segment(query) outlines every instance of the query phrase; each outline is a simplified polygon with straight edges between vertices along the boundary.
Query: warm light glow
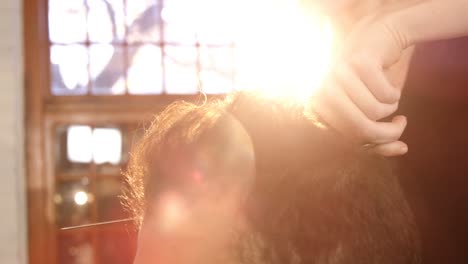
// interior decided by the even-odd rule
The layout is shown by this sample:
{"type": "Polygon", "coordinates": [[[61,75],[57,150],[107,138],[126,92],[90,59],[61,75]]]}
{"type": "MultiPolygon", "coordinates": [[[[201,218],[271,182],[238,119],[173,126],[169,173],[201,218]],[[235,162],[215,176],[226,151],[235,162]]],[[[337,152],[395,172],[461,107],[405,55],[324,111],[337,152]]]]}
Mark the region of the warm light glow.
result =
{"type": "Polygon", "coordinates": [[[75,203],[80,206],[85,205],[88,201],[88,194],[86,192],[82,191],[79,191],[75,193],[74,198],[75,203]]]}
{"type": "Polygon", "coordinates": [[[200,43],[210,42],[229,43],[233,41],[236,45],[236,85],[238,89],[256,90],[274,97],[288,97],[296,99],[308,99],[320,85],[329,69],[332,60],[333,40],[333,32],[330,22],[324,17],[320,15],[305,14],[299,6],[299,1],[291,0],[201,0],[197,1],[187,0],[174,0],[169,2],[162,12],[162,18],[168,23],[179,25],[194,33],[200,43]]]}
{"type": "Polygon", "coordinates": [[[182,198],[178,194],[170,192],[172,193],[167,193],[162,195],[159,205],[159,211],[160,217],[159,222],[161,230],[165,232],[168,232],[173,230],[180,225],[183,220],[186,213],[185,205],[182,198]]]}
{"type": "Polygon", "coordinates": [[[254,2],[266,2],[257,7],[257,12],[244,25],[246,30],[241,31],[237,56],[238,79],[240,87],[256,90],[273,97],[285,97],[296,100],[307,100],[321,84],[329,69],[332,61],[333,39],[333,32],[330,22],[318,14],[314,16],[303,13],[295,1],[273,1],[273,3],[258,0],[254,2]]]}

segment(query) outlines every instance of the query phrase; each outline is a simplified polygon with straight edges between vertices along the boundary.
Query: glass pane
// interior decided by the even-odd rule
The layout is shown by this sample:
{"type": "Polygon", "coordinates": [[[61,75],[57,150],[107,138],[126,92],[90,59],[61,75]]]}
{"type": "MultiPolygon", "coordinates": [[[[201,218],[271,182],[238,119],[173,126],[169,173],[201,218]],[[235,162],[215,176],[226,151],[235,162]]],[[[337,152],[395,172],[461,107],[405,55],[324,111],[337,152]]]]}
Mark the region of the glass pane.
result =
{"type": "Polygon", "coordinates": [[[164,27],[164,39],[166,43],[176,44],[193,45],[196,43],[196,34],[194,30],[187,26],[183,24],[171,23],[166,23],[164,27]]]}
{"type": "Polygon", "coordinates": [[[126,1],[126,15],[127,13],[126,21],[128,30],[127,39],[130,42],[156,42],[160,40],[160,36],[161,8],[157,4],[159,0],[133,0],[129,1],[126,1]]]}
{"type": "Polygon", "coordinates": [[[234,24],[233,22],[239,19],[234,14],[234,8],[237,1],[208,0],[197,1],[189,0],[165,0],[162,12],[162,17],[165,23],[164,39],[169,42],[188,44],[194,44],[196,40],[203,44],[230,44],[233,40],[234,24]]]}
{"type": "Polygon", "coordinates": [[[65,1],[61,0],[49,0],[49,34],[51,42],[60,43],[74,43],[79,42],[84,43],[86,40],[86,8],[84,0],[69,0],[65,1]]]}
{"type": "MultiPolygon", "coordinates": [[[[76,177],[80,177],[89,173],[89,164],[85,163],[72,162],[69,155],[73,155],[73,159],[77,159],[78,152],[77,154],[76,144],[81,144],[90,146],[87,140],[85,135],[84,141],[82,137],[77,139],[76,136],[77,131],[72,132],[70,141],[73,141],[68,144],[69,134],[69,126],[61,126],[56,128],[56,134],[57,144],[54,145],[55,151],[55,156],[56,172],[58,177],[65,178],[76,177]]],[[[90,150],[85,148],[84,153],[85,159],[89,161],[90,154],[90,150]]],[[[90,135],[86,132],[85,134],[90,135]]],[[[84,157],[79,157],[80,159],[84,157]]]]}
{"type": "Polygon", "coordinates": [[[103,177],[97,181],[97,200],[96,200],[98,208],[98,221],[107,221],[124,219],[130,217],[124,210],[120,202],[119,195],[123,194],[122,193],[122,188],[123,182],[119,178],[107,177],[103,177]]]}
{"type": "Polygon", "coordinates": [[[198,92],[197,56],[197,49],[194,47],[181,47],[167,46],[165,49],[165,56],[164,60],[165,66],[165,82],[166,92],[169,94],[193,94],[198,92]]]}
{"type": "Polygon", "coordinates": [[[172,0],[170,1],[165,1],[164,6],[161,13],[162,18],[165,24],[164,29],[164,40],[169,43],[190,44],[196,44],[196,1],[182,0],[172,0]]]}
{"type": "Polygon", "coordinates": [[[97,128],[93,129],[89,126],[71,126],[68,128],[67,145],[67,154],[69,162],[84,163],[89,163],[93,162],[97,164],[111,163],[112,164],[119,164],[121,160],[122,144],[122,136],[119,129],[111,128],[97,128]]]}
{"type": "Polygon", "coordinates": [[[70,162],[81,163],[90,163],[93,159],[93,129],[89,126],[69,126],[67,133],[67,157],[70,162]]]}
{"type": "Polygon", "coordinates": [[[119,129],[113,128],[96,128],[93,132],[92,145],[93,143],[93,159],[94,163],[98,164],[102,164],[109,163],[115,165],[121,163],[122,145],[122,135],[119,129]]]}
{"type": "Polygon", "coordinates": [[[112,230],[106,231],[101,230],[99,234],[99,249],[98,256],[101,263],[124,264],[133,264],[134,253],[136,250],[136,235],[128,231],[132,229],[132,227],[120,227],[119,227],[112,230]]]}
{"type": "Polygon", "coordinates": [[[57,187],[57,191],[54,197],[54,200],[56,204],[56,213],[57,225],[60,227],[67,227],[81,225],[91,223],[89,205],[92,202],[93,198],[88,189],[89,181],[86,177],[80,180],[59,182],[57,187]]]}
{"type": "Polygon", "coordinates": [[[161,49],[154,45],[142,45],[144,46],[129,47],[128,54],[129,67],[127,75],[128,77],[128,91],[132,94],[159,94],[163,92],[162,83],[161,49]]]}
{"type": "Polygon", "coordinates": [[[97,128],[93,129],[89,126],[73,125],[68,127],[59,127],[56,133],[58,140],[56,147],[56,159],[57,175],[62,178],[67,178],[86,175],[89,169],[89,164],[93,162],[98,165],[98,173],[109,174],[120,174],[120,165],[122,161],[123,138],[120,129],[116,128],[97,128]],[[112,168],[112,173],[106,172],[106,168],[112,168]]]}
{"type": "Polygon", "coordinates": [[[94,253],[92,241],[90,234],[86,232],[77,232],[69,233],[65,232],[58,235],[58,248],[57,252],[58,256],[58,263],[65,264],[94,264],[94,253]]]}
{"type": "Polygon", "coordinates": [[[233,90],[234,82],[233,84],[234,76],[234,59],[233,48],[229,47],[201,47],[201,67],[202,69],[201,74],[202,86],[203,92],[210,94],[228,93],[233,90]]]}
{"type": "Polygon", "coordinates": [[[90,48],[90,72],[92,80],[92,90],[93,94],[109,94],[113,95],[125,93],[125,88],[126,84],[125,79],[125,64],[123,47],[118,46],[108,45],[102,44],[104,45],[92,45],[90,48]]]}
{"type": "MultiPolygon", "coordinates": [[[[131,145],[132,139],[134,133],[129,132],[128,129],[123,126],[117,129],[121,134],[121,143],[119,143],[120,147],[119,153],[121,153],[120,158],[120,162],[114,164],[109,162],[97,164],[96,168],[99,175],[104,175],[108,176],[111,175],[120,176],[125,168],[124,167],[128,161],[131,145]]],[[[113,147],[117,149],[114,145],[113,147]]],[[[117,154],[112,154],[115,155],[117,154]]]]}
{"type": "Polygon", "coordinates": [[[87,87],[89,78],[88,67],[88,53],[86,47],[82,45],[53,45],[50,50],[51,68],[51,84],[52,94],[57,95],[79,95],[87,93],[87,87]]]}
{"type": "Polygon", "coordinates": [[[87,3],[89,9],[88,14],[88,31],[90,42],[103,42],[107,43],[111,42],[115,42],[123,40],[125,33],[125,24],[123,0],[88,0],[87,3]]]}

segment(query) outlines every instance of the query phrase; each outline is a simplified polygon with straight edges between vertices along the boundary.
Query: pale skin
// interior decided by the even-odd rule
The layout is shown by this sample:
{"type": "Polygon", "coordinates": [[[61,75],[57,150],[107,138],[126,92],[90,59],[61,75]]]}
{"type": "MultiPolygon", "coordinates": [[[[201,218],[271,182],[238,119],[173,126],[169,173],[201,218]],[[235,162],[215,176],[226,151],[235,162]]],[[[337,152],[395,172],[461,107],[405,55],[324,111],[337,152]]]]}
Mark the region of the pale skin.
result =
{"type": "MultiPolygon", "coordinates": [[[[399,140],[407,124],[406,117],[397,115],[391,122],[382,122],[381,119],[390,116],[397,110],[409,63],[413,46],[420,43],[436,40],[455,38],[468,35],[468,19],[462,19],[468,12],[468,0],[409,0],[387,6],[371,16],[365,18],[354,26],[351,33],[345,40],[345,47],[336,63],[326,86],[315,97],[316,111],[328,124],[354,139],[360,144],[368,146],[370,150],[384,156],[396,156],[404,154],[408,151],[408,146],[403,142],[399,140]]],[[[332,8],[340,8],[346,13],[346,3],[354,0],[342,0],[340,5],[336,5],[332,8]]]]}

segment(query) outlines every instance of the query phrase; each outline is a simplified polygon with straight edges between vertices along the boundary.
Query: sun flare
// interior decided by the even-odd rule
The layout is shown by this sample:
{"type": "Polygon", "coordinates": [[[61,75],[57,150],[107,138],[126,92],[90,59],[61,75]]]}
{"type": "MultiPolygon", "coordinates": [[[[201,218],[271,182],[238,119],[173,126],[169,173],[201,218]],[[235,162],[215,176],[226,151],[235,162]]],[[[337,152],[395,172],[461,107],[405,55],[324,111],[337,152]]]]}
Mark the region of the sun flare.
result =
{"type": "Polygon", "coordinates": [[[273,4],[265,3],[257,8],[256,17],[250,17],[251,21],[245,23],[237,40],[238,46],[238,80],[241,88],[259,91],[269,96],[290,98],[296,100],[307,100],[321,84],[331,65],[333,52],[333,31],[330,23],[324,16],[307,14],[301,10],[298,4],[293,1],[286,1],[273,4]]]}
{"type": "Polygon", "coordinates": [[[297,0],[201,0],[197,1],[181,0],[173,0],[174,4],[182,1],[186,7],[187,13],[183,16],[173,16],[171,4],[163,9],[163,19],[183,25],[193,31],[197,36],[199,44],[203,45],[209,35],[210,44],[213,40],[221,42],[230,40],[235,46],[235,63],[236,89],[258,91],[272,97],[286,97],[303,100],[310,97],[323,80],[331,64],[334,45],[334,37],[331,24],[326,17],[317,13],[305,12],[297,0]]]}

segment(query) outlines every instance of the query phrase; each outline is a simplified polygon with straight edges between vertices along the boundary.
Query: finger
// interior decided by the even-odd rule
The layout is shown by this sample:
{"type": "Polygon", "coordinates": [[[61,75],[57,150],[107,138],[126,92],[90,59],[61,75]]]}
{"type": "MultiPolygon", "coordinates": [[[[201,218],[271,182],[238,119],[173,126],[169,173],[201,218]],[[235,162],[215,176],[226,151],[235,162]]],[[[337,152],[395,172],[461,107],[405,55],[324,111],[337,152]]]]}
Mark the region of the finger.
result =
{"type": "Polygon", "coordinates": [[[400,91],[392,85],[386,77],[381,65],[375,63],[368,59],[360,58],[353,58],[351,65],[356,71],[360,77],[363,82],[368,88],[374,96],[378,100],[382,103],[391,104],[396,103],[400,98],[400,91]]]}
{"type": "Polygon", "coordinates": [[[409,69],[410,64],[414,51],[414,47],[410,47],[405,50],[402,54],[399,61],[387,69],[385,70],[385,74],[390,83],[401,92],[406,81],[409,69]]]}
{"type": "Polygon", "coordinates": [[[348,96],[365,115],[370,119],[374,121],[384,118],[394,113],[398,108],[398,102],[391,104],[385,104],[380,102],[370,91],[353,71],[350,67],[344,64],[342,64],[336,68],[336,77],[345,91],[348,96]]]}
{"type": "Polygon", "coordinates": [[[408,147],[404,142],[400,141],[389,142],[391,143],[380,144],[375,146],[370,149],[370,151],[382,156],[389,157],[391,157],[403,155],[407,153],[408,151],[408,147]]]}
{"type": "Polygon", "coordinates": [[[354,138],[361,143],[376,143],[376,144],[392,142],[398,140],[406,127],[406,118],[400,116],[393,119],[392,122],[378,122],[371,120],[363,113],[359,109],[349,98],[343,90],[335,86],[329,86],[319,92],[318,96],[315,100],[316,110],[317,114],[323,118],[328,124],[342,133],[346,136],[354,138]]]}

